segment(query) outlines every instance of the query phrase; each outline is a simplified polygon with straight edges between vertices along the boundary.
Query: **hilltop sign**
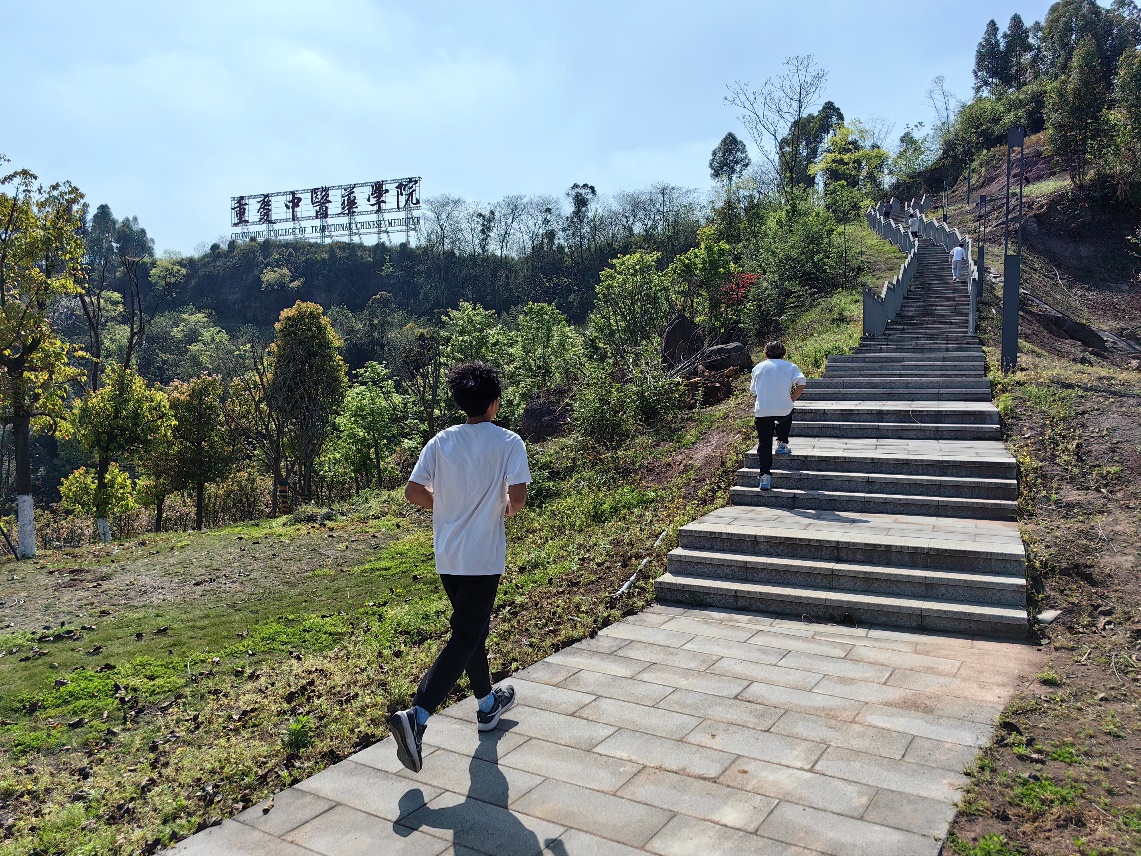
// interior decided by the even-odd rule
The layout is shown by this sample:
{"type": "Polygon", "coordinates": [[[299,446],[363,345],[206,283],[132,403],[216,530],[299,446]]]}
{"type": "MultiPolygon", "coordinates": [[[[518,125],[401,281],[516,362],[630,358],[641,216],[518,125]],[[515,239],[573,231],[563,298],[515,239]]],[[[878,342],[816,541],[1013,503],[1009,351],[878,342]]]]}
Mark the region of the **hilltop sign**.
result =
{"type": "Polygon", "coordinates": [[[324,239],[328,237],[349,238],[366,235],[385,235],[394,230],[404,231],[406,240],[419,229],[421,200],[420,191],[421,177],[387,180],[231,197],[231,227],[237,230],[230,235],[236,240],[278,238],[324,239]]]}

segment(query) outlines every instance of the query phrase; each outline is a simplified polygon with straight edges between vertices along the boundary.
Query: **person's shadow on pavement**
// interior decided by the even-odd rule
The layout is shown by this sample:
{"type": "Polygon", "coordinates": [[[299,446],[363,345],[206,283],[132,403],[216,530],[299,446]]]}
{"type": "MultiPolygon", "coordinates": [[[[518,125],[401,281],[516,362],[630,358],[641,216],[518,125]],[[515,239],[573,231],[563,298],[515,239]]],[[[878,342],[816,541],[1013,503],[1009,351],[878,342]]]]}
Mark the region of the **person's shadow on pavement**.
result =
{"type": "Polygon", "coordinates": [[[481,733],[479,757],[473,754],[469,767],[470,782],[466,799],[458,804],[434,808],[427,805],[421,790],[415,787],[402,795],[399,801],[400,819],[393,823],[393,830],[403,838],[424,827],[453,831],[453,844],[504,856],[539,856],[545,845],[552,856],[568,856],[565,846],[561,840],[548,839],[541,843],[536,834],[525,826],[507,807],[510,799],[508,783],[498,765],[498,742],[505,730],[497,729],[481,733]]]}

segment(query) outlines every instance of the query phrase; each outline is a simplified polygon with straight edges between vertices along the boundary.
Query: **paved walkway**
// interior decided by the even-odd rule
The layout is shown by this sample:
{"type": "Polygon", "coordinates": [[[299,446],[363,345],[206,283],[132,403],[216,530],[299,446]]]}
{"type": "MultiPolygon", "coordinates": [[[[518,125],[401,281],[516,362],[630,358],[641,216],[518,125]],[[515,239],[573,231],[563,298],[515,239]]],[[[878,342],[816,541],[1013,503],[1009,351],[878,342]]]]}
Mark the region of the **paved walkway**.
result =
{"type": "Polygon", "coordinates": [[[441,712],[428,723],[424,770],[415,776],[402,770],[389,738],[279,794],[272,800],[185,841],[171,852],[181,856],[293,856],[374,854],[432,856],[598,856],[739,854],[909,856],[938,853],[972,758],[990,740],[995,718],[1013,692],[1035,674],[1040,654],[1028,645],[932,634],[810,624],[727,610],[655,606],[521,672],[512,679],[520,701],[493,733],[477,734],[472,698],[441,712]]]}

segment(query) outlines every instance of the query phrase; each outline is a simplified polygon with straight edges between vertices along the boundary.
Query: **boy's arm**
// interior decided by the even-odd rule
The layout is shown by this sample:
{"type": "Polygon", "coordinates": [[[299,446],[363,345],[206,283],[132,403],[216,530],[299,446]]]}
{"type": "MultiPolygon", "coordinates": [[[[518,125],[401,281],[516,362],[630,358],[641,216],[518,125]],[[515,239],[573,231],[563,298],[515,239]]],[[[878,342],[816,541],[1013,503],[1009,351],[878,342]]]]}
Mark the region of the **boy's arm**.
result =
{"type": "Polygon", "coordinates": [[[514,516],[522,509],[526,502],[527,488],[527,483],[522,483],[508,486],[508,501],[505,514],[508,517],[514,516]]]}
{"type": "Polygon", "coordinates": [[[406,500],[418,506],[427,510],[432,510],[434,502],[434,494],[424,485],[413,481],[409,481],[406,486],[405,493],[406,500]]]}
{"type": "Polygon", "coordinates": [[[799,382],[793,389],[790,394],[791,400],[795,403],[801,396],[806,387],[806,382],[799,382]]]}

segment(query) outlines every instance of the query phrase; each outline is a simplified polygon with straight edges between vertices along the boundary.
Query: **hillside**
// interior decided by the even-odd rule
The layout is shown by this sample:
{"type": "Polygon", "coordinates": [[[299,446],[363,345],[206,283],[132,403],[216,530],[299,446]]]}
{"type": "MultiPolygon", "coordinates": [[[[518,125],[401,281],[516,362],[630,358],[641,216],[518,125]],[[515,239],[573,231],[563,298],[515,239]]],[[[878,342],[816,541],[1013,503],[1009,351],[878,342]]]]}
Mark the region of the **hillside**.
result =
{"type": "MultiPolygon", "coordinates": [[[[1027,175],[1037,178],[1027,186],[1019,369],[1007,377],[991,369],[1007,441],[1021,463],[1021,526],[1028,550],[1033,614],[1040,614],[1039,641],[1049,658],[1047,669],[1006,708],[995,742],[973,770],[974,784],[961,805],[945,854],[994,854],[1131,853],[1141,846],[1141,793],[1136,774],[1141,754],[1135,735],[1141,732],[1141,595],[1135,574],[1141,563],[1141,370],[1141,310],[1135,213],[1091,204],[1030,139],[1027,175]]],[[[998,363],[1002,221],[988,220],[988,266],[993,268],[979,319],[990,366],[998,363]]],[[[948,219],[977,235],[962,181],[953,192],[948,219]]],[[[983,191],[1001,200],[1006,176],[999,178],[997,154],[983,191]]]]}

